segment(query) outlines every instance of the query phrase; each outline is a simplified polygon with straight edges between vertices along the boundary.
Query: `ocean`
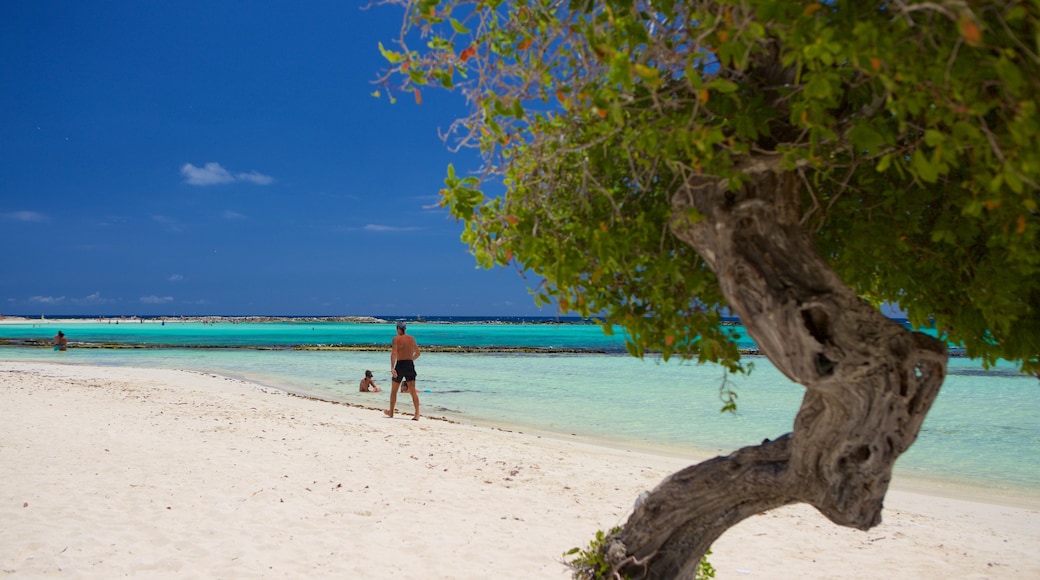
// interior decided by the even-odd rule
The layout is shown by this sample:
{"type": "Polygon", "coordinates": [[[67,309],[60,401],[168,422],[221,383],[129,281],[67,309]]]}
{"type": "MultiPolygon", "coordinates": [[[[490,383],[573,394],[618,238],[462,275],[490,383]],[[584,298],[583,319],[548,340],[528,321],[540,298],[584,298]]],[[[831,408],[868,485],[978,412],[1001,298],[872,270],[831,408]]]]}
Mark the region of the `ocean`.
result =
{"type": "MultiPolygon", "coordinates": [[[[426,350],[416,365],[423,414],[457,421],[599,441],[613,446],[679,455],[722,454],[789,432],[804,389],[788,380],[764,356],[747,356],[754,368],[749,375],[727,375],[719,366],[650,356],[640,360],[626,354],[622,330],[609,337],[597,325],[577,320],[436,318],[409,322],[408,330],[426,350]],[[738,412],[721,414],[720,388],[724,386],[738,392],[738,412]]],[[[120,320],[35,320],[0,324],[0,360],[27,360],[82,364],[189,369],[240,378],[295,394],[375,409],[386,408],[389,389],[389,347],[396,317],[381,323],[301,319],[262,322],[221,318],[205,322],[174,319],[120,320]],[[58,353],[43,345],[60,329],[70,338],[70,350],[58,353]],[[369,368],[384,393],[358,393],[358,383],[369,368]]],[[[948,378],[913,447],[896,463],[895,478],[1017,496],[1040,497],[1040,381],[1003,362],[988,370],[973,360],[951,357],[948,378]]],[[[755,348],[738,324],[730,327],[744,349],[755,348]]],[[[398,408],[408,412],[411,402],[408,396],[399,399],[398,408]]]]}

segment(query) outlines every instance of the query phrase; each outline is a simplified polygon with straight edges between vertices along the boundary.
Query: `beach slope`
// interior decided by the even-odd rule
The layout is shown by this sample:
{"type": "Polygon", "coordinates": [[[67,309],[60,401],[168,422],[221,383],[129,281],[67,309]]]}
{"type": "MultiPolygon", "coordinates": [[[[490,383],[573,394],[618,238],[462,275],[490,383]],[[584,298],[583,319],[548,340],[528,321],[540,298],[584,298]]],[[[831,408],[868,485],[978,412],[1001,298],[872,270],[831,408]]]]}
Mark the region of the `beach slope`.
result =
{"type": "MultiPolygon", "coordinates": [[[[469,578],[568,578],[562,552],[585,543],[599,530],[623,524],[635,498],[671,472],[704,457],[678,459],[441,420],[384,419],[378,409],[386,394],[373,394],[371,410],[301,398],[221,376],[182,371],[0,361],[0,572],[11,577],[107,578],[126,575],[154,577],[469,578]]],[[[711,560],[721,578],[1040,578],[1040,511],[902,491],[889,494],[883,524],[866,533],[838,527],[803,505],[751,517],[716,542],[711,560]]]]}

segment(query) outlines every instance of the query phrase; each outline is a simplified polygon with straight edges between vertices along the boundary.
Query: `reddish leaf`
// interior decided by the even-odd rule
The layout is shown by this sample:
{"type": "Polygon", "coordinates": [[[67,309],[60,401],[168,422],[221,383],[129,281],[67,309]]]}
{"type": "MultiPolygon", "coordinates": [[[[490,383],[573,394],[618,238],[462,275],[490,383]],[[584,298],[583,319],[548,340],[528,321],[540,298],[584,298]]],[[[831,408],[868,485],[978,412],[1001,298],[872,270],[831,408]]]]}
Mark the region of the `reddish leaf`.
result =
{"type": "Polygon", "coordinates": [[[979,27],[971,17],[967,15],[961,17],[958,23],[961,35],[970,46],[979,46],[981,43],[981,32],[979,27]]]}

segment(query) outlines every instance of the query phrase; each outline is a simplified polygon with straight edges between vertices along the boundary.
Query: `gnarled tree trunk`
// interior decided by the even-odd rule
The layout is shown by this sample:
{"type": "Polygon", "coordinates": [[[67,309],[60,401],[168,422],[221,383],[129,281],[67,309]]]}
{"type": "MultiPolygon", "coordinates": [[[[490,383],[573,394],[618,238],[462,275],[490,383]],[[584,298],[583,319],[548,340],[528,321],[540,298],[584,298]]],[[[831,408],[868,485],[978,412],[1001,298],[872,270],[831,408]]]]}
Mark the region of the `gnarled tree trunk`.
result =
{"type": "Polygon", "coordinates": [[[717,276],[727,300],[763,353],[789,378],[807,387],[791,433],[688,468],[670,476],[640,502],[622,530],[607,541],[602,553],[620,573],[643,578],[692,578],[704,553],[723,532],[750,515],[795,502],[808,502],[836,524],[866,530],[878,524],[895,460],[912,444],[946,374],[946,345],[931,337],[904,329],[858,298],[821,257],[799,222],[798,175],[759,168],[740,191],[732,191],[718,179],[695,179],[673,197],[674,216],[683,216],[692,206],[707,218],[696,223],[679,217],[671,224],[674,233],[704,257],[717,276]]]}

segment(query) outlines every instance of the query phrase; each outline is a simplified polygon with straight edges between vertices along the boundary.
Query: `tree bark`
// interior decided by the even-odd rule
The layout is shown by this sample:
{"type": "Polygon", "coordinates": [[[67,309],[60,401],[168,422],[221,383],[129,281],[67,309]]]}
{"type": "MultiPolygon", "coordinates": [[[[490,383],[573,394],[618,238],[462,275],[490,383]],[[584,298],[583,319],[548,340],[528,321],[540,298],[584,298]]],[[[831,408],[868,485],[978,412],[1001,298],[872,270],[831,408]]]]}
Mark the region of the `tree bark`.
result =
{"type": "Polygon", "coordinates": [[[607,540],[602,552],[618,573],[639,578],[693,578],[703,555],[723,532],[750,515],[795,502],[809,503],[836,524],[866,530],[878,524],[895,460],[913,443],[946,375],[946,344],[927,335],[906,330],[860,299],[825,262],[799,223],[798,175],[759,168],[739,191],[730,191],[725,181],[709,178],[691,180],[673,198],[673,232],[697,251],[713,269],[729,303],[765,356],[786,376],[807,388],[791,433],[688,468],[670,476],[640,502],[622,530],[607,540]],[[685,217],[691,207],[707,218],[696,222],[685,217]]]}

